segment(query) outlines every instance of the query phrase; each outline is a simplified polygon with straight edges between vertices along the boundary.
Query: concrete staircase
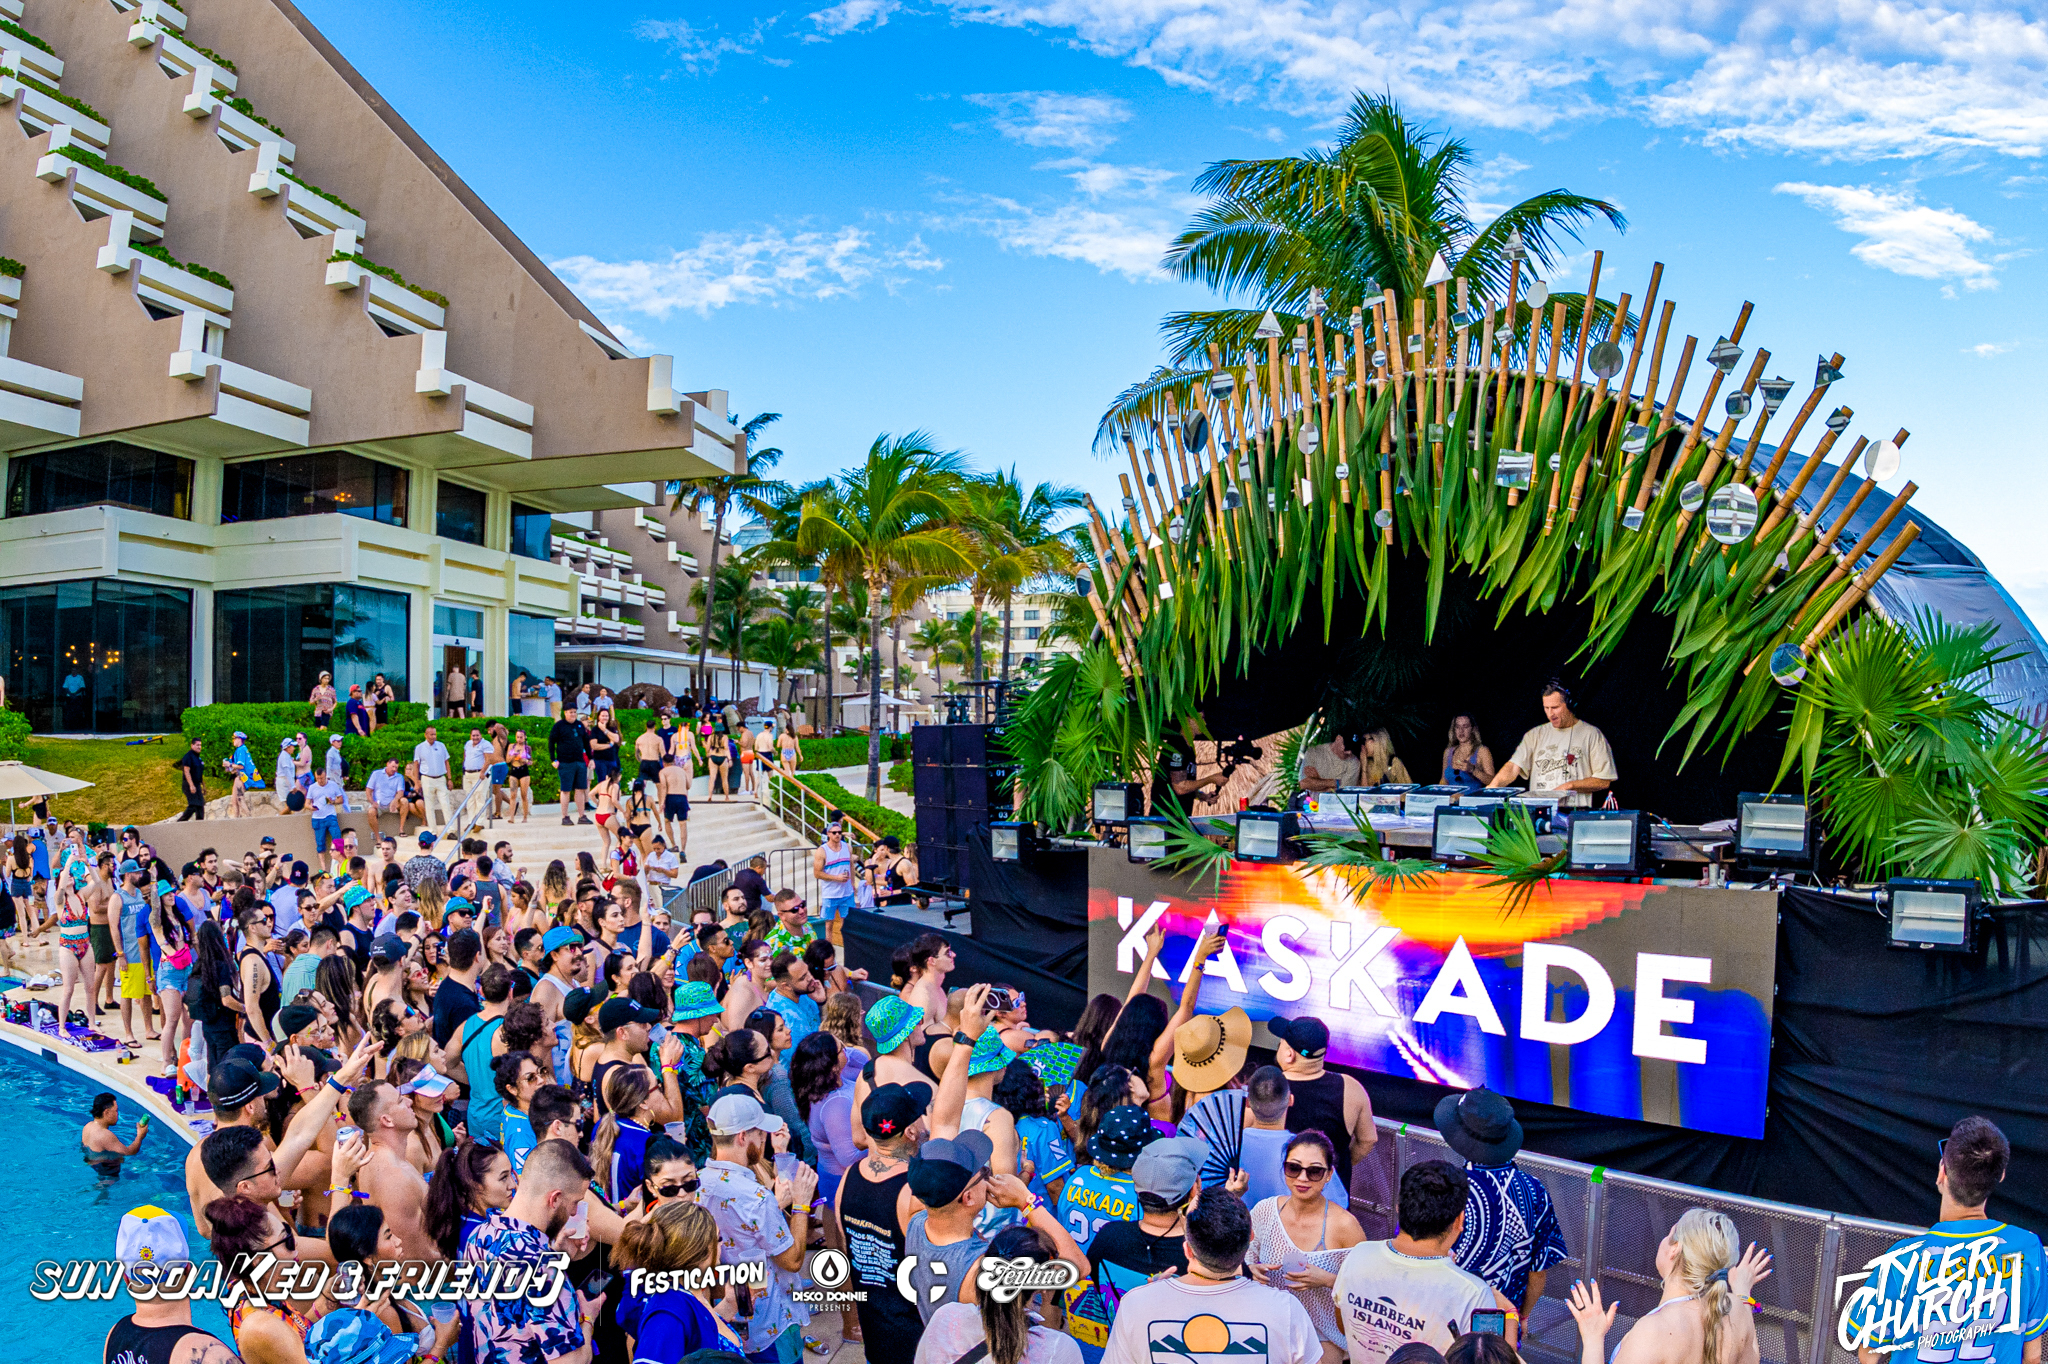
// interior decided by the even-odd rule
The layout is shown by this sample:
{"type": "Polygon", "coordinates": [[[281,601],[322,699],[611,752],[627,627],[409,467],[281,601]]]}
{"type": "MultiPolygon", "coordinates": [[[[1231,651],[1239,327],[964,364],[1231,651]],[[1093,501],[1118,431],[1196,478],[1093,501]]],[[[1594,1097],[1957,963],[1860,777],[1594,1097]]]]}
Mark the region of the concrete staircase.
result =
{"type": "MultiPolygon", "coordinates": [[[[806,846],[790,831],[750,800],[710,803],[693,796],[684,861],[685,871],[721,858],[734,867],[752,853],[806,846]]],[[[575,853],[586,850],[598,857],[605,846],[596,825],[561,825],[559,806],[536,806],[530,823],[508,823],[502,820],[492,826],[479,828],[474,835],[493,843],[501,839],[512,843],[514,870],[522,869],[537,884],[549,861],[560,858],[574,874],[575,853]]]]}

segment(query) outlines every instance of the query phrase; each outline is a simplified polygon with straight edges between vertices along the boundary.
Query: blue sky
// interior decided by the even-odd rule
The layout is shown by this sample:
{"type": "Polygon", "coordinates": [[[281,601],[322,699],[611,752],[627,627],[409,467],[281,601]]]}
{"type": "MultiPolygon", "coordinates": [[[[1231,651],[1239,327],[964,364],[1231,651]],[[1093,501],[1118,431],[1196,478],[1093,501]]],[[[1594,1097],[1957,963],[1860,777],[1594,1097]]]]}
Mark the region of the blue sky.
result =
{"type": "Polygon", "coordinates": [[[2047,379],[2048,22],[2022,8],[1871,2],[1745,6],[1648,0],[1373,4],[1344,0],[849,0],[824,8],[594,0],[569,8],[473,0],[299,0],[303,9],[493,207],[637,347],[676,354],[679,385],[726,387],[741,416],[774,409],[788,476],[816,477],[854,461],[878,432],[923,428],[987,466],[1078,484],[1114,501],[1116,466],[1090,451],[1096,418],[1109,398],[1159,361],[1158,318],[1211,297],[1156,273],[1160,247],[1193,210],[1189,181],[1209,161],[1291,152],[1326,140],[1354,88],[1389,89],[1412,114],[1473,144],[1481,207],[1559,186],[1616,200],[1631,219],[1626,234],[1601,228],[1553,277],[1582,288],[1592,246],[1606,251],[1604,295],[1641,288],[1658,259],[1682,329],[1712,342],[1747,298],[1758,305],[1746,341],[1773,351],[1773,369],[1807,384],[1816,352],[1842,350],[1856,435],[1912,430],[1900,477],[1922,485],[1915,502],[1977,550],[2037,619],[2048,622],[2043,423],[2030,401],[2047,379]]]}

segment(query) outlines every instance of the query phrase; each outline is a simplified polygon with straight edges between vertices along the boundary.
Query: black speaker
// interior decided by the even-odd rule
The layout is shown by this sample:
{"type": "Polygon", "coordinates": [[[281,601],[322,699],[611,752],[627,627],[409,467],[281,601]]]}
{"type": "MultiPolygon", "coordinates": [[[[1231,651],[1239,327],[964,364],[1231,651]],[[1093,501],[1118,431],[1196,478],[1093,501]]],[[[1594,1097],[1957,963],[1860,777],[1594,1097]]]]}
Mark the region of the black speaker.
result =
{"type": "Polygon", "coordinates": [[[994,727],[985,725],[955,725],[943,727],[949,732],[949,750],[948,761],[955,767],[985,768],[989,762],[989,737],[994,727]]]}
{"type": "Polygon", "coordinates": [[[930,724],[915,725],[912,732],[912,761],[915,766],[944,765],[950,761],[950,744],[949,737],[954,727],[930,724]]]}

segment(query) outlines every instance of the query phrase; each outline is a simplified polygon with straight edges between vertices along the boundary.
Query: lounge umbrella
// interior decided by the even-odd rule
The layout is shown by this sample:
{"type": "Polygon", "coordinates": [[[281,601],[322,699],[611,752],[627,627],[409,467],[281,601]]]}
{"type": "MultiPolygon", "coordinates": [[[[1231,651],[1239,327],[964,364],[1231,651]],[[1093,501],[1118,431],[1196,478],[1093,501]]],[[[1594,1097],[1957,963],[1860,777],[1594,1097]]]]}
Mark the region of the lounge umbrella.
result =
{"type": "Polygon", "coordinates": [[[64,793],[92,787],[94,783],[61,775],[28,765],[17,760],[0,761],[0,797],[9,803],[9,826],[15,823],[14,804],[17,800],[64,793]]]}

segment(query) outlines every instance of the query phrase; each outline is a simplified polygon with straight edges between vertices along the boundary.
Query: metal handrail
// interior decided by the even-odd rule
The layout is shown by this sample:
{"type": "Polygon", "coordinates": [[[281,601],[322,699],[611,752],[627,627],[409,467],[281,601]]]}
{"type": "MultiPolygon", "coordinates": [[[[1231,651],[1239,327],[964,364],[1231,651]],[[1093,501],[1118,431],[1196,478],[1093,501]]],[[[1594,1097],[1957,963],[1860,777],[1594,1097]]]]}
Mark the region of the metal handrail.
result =
{"type": "Polygon", "coordinates": [[[445,838],[461,838],[487,820],[488,814],[471,812],[471,806],[481,804],[489,809],[495,800],[499,788],[490,780],[488,770],[484,779],[466,793],[454,812],[450,826],[441,836],[445,838]]]}
{"type": "MultiPolygon", "coordinates": [[[[840,808],[794,776],[778,772],[769,772],[770,789],[776,797],[771,815],[814,843],[823,841],[823,818],[814,824],[809,817],[808,807],[801,801],[796,802],[800,820],[795,823],[784,817],[782,811],[786,801],[786,793],[779,788],[778,783],[787,783],[826,810],[840,808]]],[[[842,811],[840,822],[863,837],[870,851],[882,835],[842,811]]],[[[860,841],[849,838],[849,842],[860,841]]]]}

